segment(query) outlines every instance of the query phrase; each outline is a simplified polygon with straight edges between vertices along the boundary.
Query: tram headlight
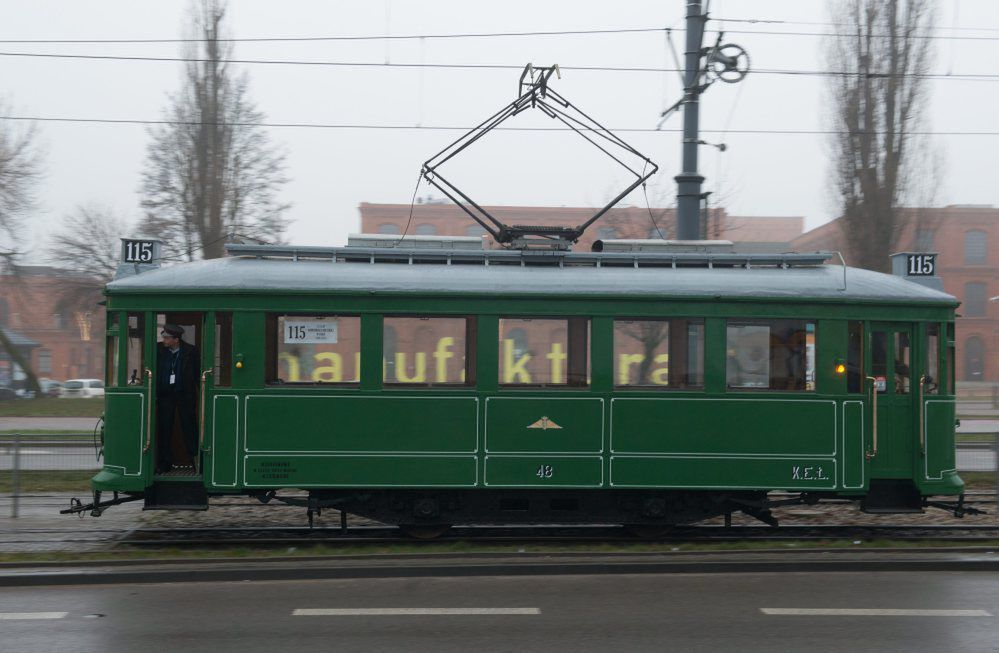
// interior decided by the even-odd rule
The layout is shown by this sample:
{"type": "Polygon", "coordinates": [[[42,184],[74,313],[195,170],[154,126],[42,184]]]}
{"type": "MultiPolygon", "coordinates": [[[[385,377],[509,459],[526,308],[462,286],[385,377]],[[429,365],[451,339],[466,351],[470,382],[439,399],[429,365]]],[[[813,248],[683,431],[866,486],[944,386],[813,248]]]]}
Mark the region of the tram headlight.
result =
{"type": "Polygon", "coordinates": [[[846,370],[846,365],[843,359],[837,359],[834,366],[834,370],[835,374],[840,375],[845,374],[846,370]]]}

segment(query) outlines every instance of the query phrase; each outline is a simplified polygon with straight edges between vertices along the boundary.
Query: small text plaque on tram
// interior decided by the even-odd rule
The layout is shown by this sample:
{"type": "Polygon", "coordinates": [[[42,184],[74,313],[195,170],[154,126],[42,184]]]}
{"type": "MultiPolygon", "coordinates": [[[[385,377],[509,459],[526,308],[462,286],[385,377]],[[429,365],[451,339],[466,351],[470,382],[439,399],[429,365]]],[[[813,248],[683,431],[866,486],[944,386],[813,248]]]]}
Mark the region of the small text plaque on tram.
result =
{"type": "Polygon", "coordinates": [[[284,344],[318,344],[327,343],[334,344],[338,342],[338,321],[318,320],[286,320],[283,325],[284,344]]]}
{"type": "Polygon", "coordinates": [[[936,269],[936,254],[906,254],[906,276],[934,276],[936,269]]]}

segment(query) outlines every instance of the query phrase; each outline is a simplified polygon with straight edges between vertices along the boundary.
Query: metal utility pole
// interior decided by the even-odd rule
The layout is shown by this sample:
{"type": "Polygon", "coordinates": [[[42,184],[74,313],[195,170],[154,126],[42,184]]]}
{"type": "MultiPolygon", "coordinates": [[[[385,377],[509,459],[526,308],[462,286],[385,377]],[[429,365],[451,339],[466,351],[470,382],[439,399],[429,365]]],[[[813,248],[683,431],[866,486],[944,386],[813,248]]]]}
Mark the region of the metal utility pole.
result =
{"type": "Polygon", "coordinates": [[[702,39],[707,16],[703,13],[701,0],[687,0],[683,119],[682,172],[674,177],[678,185],[677,201],[678,209],[677,238],[681,240],[696,240],[700,238],[701,232],[699,221],[701,194],[701,187],[704,177],[698,173],[699,123],[699,96],[701,92],[702,52],[702,39]]]}

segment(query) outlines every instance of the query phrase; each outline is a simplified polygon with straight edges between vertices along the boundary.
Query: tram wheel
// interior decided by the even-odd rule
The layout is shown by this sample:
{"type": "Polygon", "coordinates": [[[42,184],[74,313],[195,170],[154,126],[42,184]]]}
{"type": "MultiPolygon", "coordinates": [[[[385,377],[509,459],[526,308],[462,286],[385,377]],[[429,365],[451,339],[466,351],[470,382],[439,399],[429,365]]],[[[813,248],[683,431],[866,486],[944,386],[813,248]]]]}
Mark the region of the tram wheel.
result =
{"type": "Polygon", "coordinates": [[[402,524],[399,527],[402,532],[415,539],[426,540],[436,539],[448,531],[453,526],[450,524],[402,524]]]}

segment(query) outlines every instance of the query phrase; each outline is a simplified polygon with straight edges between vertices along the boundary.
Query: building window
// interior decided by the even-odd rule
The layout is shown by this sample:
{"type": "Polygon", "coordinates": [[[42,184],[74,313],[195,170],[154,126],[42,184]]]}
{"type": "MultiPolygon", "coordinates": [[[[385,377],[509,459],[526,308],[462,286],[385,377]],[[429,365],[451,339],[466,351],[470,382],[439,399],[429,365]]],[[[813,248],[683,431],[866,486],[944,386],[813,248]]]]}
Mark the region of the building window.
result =
{"type": "Polygon", "coordinates": [[[380,234],[397,235],[401,234],[401,230],[399,226],[393,223],[383,223],[378,226],[378,233],[380,234]]]}
{"type": "Polygon", "coordinates": [[[499,383],[506,386],[563,386],[584,387],[588,385],[589,342],[589,318],[552,319],[500,318],[499,323],[499,383]]]}
{"type": "Polygon", "coordinates": [[[788,391],[813,391],[815,387],[815,323],[802,320],[768,320],[764,321],[730,321],[727,326],[727,387],[735,389],[764,389],[788,391]]]}
{"type": "Polygon", "coordinates": [[[38,374],[49,374],[52,370],[52,352],[48,349],[40,349],[38,352],[38,374]]]}
{"type": "Polygon", "coordinates": [[[600,227],[597,232],[597,238],[600,240],[610,240],[619,238],[618,232],[616,228],[612,227],[600,227]]]}
{"type": "Polygon", "coordinates": [[[7,326],[9,319],[9,306],[5,299],[0,298],[0,326],[7,326]]]}
{"type": "Polygon", "coordinates": [[[614,349],[615,385],[619,387],[638,387],[699,388],[703,386],[704,324],[702,319],[676,319],[667,320],[614,320],[614,349]]]}
{"type": "Polygon", "coordinates": [[[981,282],[970,282],[965,284],[964,289],[963,315],[966,317],[984,317],[986,314],[986,284],[981,282]]]}
{"type": "Polygon", "coordinates": [[[425,223],[423,224],[417,225],[415,231],[416,235],[421,235],[428,236],[437,235],[438,231],[434,225],[425,223]]]}
{"type": "Polygon", "coordinates": [[[56,313],[51,317],[53,317],[52,324],[52,328],[56,330],[62,330],[66,328],[66,322],[65,317],[63,313],[56,313]]]}
{"type": "Polygon", "coordinates": [[[268,328],[271,333],[268,339],[274,346],[268,378],[268,383],[317,383],[346,384],[359,382],[360,362],[360,318],[356,316],[324,315],[273,315],[269,317],[268,328]]]}
{"type": "Polygon", "coordinates": [[[973,230],[965,233],[965,265],[984,265],[987,261],[987,235],[985,231],[973,230]]]}
{"type": "Polygon", "coordinates": [[[964,381],[982,381],[985,377],[985,348],[983,340],[977,336],[971,336],[965,341],[964,354],[964,381]]]}
{"type": "Polygon", "coordinates": [[[471,237],[480,237],[487,234],[487,230],[480,225],[476,224],[467,227],[465,231],[466,236],[471,237]]]}
{"type": "Polygon", "coordinates": [[[934,239],[935,233],[933,229],[921,228],[916,228],[914,248],[916,252],[925,253],[934,251],[934,239]]]}

